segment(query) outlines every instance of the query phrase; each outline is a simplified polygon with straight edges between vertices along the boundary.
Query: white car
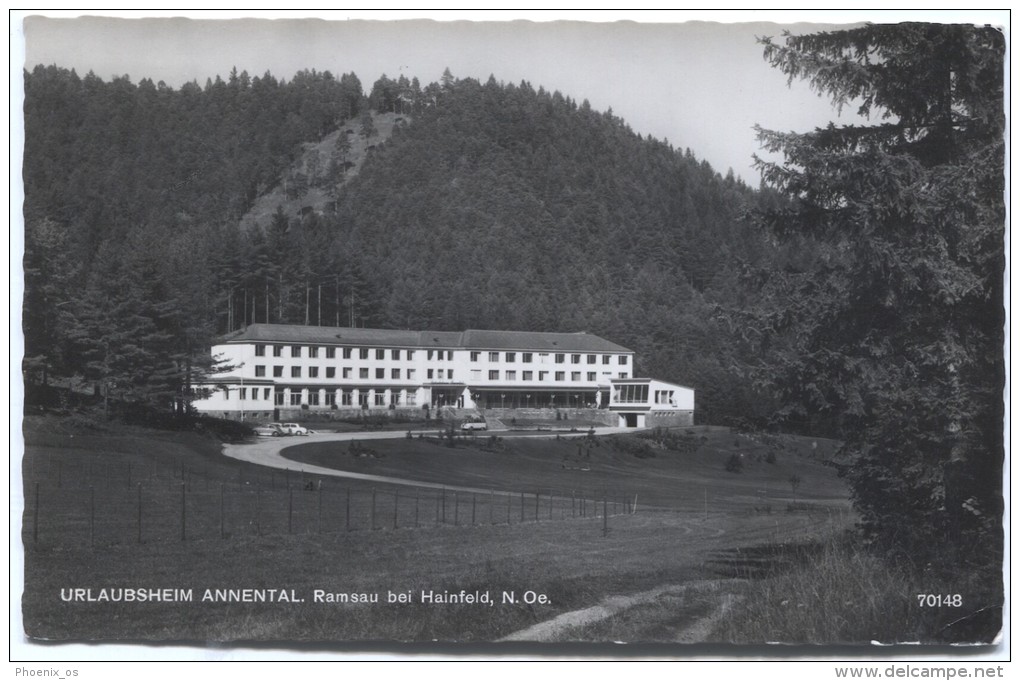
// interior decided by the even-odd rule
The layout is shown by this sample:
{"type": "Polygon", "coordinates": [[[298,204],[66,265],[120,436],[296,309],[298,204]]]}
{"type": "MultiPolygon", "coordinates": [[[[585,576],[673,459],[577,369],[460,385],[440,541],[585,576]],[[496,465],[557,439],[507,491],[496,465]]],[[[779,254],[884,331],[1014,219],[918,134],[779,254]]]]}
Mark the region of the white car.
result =
{"type": "Polygon", "coordinates": [[[279,429],[281,435],[308,435],[310,431],[296,423],[269,423],[268,427],[279,429]]]}
{"type": "Polygon", "coordinates": [[[487,430],[487,424],[482,418],[477,420],[472,420],[464,422],[461,426],[461,430],[466,431],[483,430],[487,430]]]}
{"type": "Polygon", "coordinates": [[[307,436],[309,432],[308,428],[303,427],[296,423],[281,423],[280,426],[281,430],[286,434],[290,435],[307,436]]]}

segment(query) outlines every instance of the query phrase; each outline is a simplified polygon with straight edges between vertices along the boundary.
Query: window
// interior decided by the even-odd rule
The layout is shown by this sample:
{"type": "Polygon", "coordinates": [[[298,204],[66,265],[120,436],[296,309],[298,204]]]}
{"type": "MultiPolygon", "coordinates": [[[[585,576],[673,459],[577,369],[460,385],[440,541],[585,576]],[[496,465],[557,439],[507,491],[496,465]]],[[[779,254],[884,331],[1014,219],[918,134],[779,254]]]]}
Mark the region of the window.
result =
{"type": "Polygon", "coordinates": [[[555,371],[555,381],[564,381],[565,379],[565,372],[561,371],[557,371],[556,373],[555,371]]]}
{"type": "Polygon", "coordinates": [[[595,382],[597,379],[597,372],[588,372],[587,375],[587,380],[590,382],[595,382]]]}
{"type": "Polygon", "coordinates": [[[265,377],[265,371],[266,367],[263,365],[255,365],[255,377],[265,377]]]}
{"type": "Polygon", "coordinates": [[[505,354],[507,363],[514,363],[516,360],[516,353],[514,352],[506,352],[505,354]]]}
{"type": "Polygon", "coordinates": [[[283,371],[284,367],[282,366],[274,366],[273,369],[273,376],[279,378],[279,377],[283,377],[283,371]]]}
{"type": "Polygon", "coordinates": [[[334,406],[336,403],[336,393],[333,391],[327,391],[325,395],[325,406],[334,406]]]}
{"type": "Polygon", "coordinates": [[[383,368],[376,368],[375,373],[375,377],[377,380],[381,380],[385,378],[385,369],[383,368]]]}
{"type": "Polygon", "coordinates": [[[359,391],[358,398],[358,402],[359,406],[364,407],[368,406],[369,395],[367,391],[359,391]]]}
{"type": "Polygon", "coordinates": [[[313,390],[314,391],[309,391],[308,402],[310,406],[319,406],[320,401],[319,400],[319,391],[313,390]]]}
{"type": "Polygon", "coordinates": [[[378,392],[374,394],[374,402],[375,406],[385,406],[385,394],[381,393],[382,392],[378,392]]]}
{"type": "Polygon", "coordinates": [[[427,372],[427,379],[431,381],[434,377],[434,370],[432,369],[428,369],[427,372]]]}
{"type": "Polygon", "coordinates": [[[309,378],[318,378],[318,367],[309,367],[309,375],[308,373],[309,378]]]}
{"type": "Polygon", "coordinates": [[[246,400],[247,398],[247,388],[240,388],[239,391],[239,399],[242,400],[246,400]]]}
{"type": "Polygon", "coordinates": [[[352,367],[342,367],[342,379],[350,379],[352,376],[352,367]]]}
{"type": "Polygon", "coordinates": [[[392,391],[390,395],[390,406],[398,406],[400,403],[400,391],[392,391]]]}
{"type": "Polygon", "coordinates": [[[399,368],[395,368],[391,370],[391,379],[395,380],[399,380],[401,377],[401,371],[399,368]]]}
{"type": "Polygon", "coordinates": [[[444,360],[444,351],[442,350],[438,350],[437,353],[437,360],[441,361],[444,360]]]}
{"type": "Polygon", "coordinates": [[[326,378],[331,379],[335,378],[336,372],[336,368],[334,367],[327,367],[326,370],[326,378]]]}
{"type": "Polygon", "coordinates": [[[621,403],[647,403],[648,399],[648,385],[631,385],[616,386],[614,390],[614,401],[621,403]]]}
{"type": "Polygon", "coordinates": [[[522,353],[522,359],[523,363],[532,363],[533,359],[533,353],[522,353]]]}
{"type": "Polygon", "coordinates": [[[489,362],[498,362],[499,360],[499,353],[497,352],[490,352],[488,353],[489,357],[489,362]]]}
{"type": "Polygon", "coordinates": [[[506,372],[506,380],[509,381],[515,381],[517,372],[512,370],[506,372]]]}
{"type": "Polygon", "coordinates": [[[391,351],[391,359],[396,360],[400,360],[401,351],[398,349],[394,349],[392,350],[391,351]]]}
{"type": "Polygon", "coordinates": [[[597,362],[597,356],[593,354],[589,354],[588,356],[587,354],[587,364],[596,364],[597,362]]]}
{"type": "Polygon", "coordinates": [[[407,360],[411,362],[414,358],[415,352],[414,350],[408,350],[407,353],[407,360]]]}
{"type": "Polygon", "coordinates": [[[628,363],[628,357],[625,355],[620,355],[618,361],[619,365],[627,365],[628,363]]]}
{"type": "Polygon", "coordinates": [[[605,366],[606,365],[610,364],[611,359],[611,355],[603,355],[602,358],[602,362],[605,366]]]}
{"type": "Polygon", "coordinates": [[[294,378],[300,378],[301,376],[301,367],[298,367],[294,366],[296,367],[291,367],[291,377],[294,378]]]}
{"type": "Polygon", "coordinates": [[[581,372],[575,371],[576,372],[571,372],[571,381],[575,382],[579,382],[581,379],[581,372]]]}
{"type": "Polygon", "coordinates": [[[522,380],[527,381],[532,381],[533,379],[533,372],[531,371],[524,371],[522,376],[522,380]]]}
{"type": "Polygon", "coordinates": [[[359,358],[363,360],[368,359],[369,357],[369,350],[366,348],[360,348],[359,351],[359,358]]]}
{"type": "Polygon", "coordinates": [[[548,363],[549,357],[549,353],[539,353],[539,363],[545,364],[548,363]]]}
{"type": "Polygon", "coordinates": [[[556,353],[554,359],[555,363],[560,364],[564,362],[565,360],[565,354],[560,353],[556,353]]]}
{"type": "Polygon", "coordinates": [[[360,368],[359,371],[359,378],[362,379],[368,379],[369,377],[369,369],[367,368],[360,368]]]}
{"type": "Polygon", "coordinates": [[[295,346],[291,346],[291,357],[296,358],[301,358],[301,352],[302,346],[298,345],[293,345],[295,346]]]}
{"type": "Polygon", "coordinates": [[[409,390],[406,397],[405,404],[409,406],[412,406],[416,404],[416,391],[409,390]]]}
{"type": "Polygon", "coordinates": [[[343,359],[351,359],[352,355],[352,348],[351,348],[346,347],[342,349],[342,355],[343,359]]]}
{"type": "Polygon", "coordinates": [[[549,372],[547,371],[540,371],[538,375],[539,377],[539,381],[544,381],[548,380],[548,376],[549,372]]]}
{"type": "Polygon", "coordinates": [[[626,379],[629,377],[627,372],[621,372],[618,377],[622,379],[626,379]]]}
{"type": "Polygon", "coordinates": [[[481,370],[476,369],[472,369],[470,372],[470,378],[472,382],[481,380],[481,370]]]}
{"type": "Polygon", "coordinates": [[[301,392],[292,392],[290,395],[290,406],[300,406],[301,402],[301,392]]]}
{"type": "Polygon", "coordinates": [[[265,345],[261,344],[257,344],[255,347],[255,356],[265,356],[265,345]]]}
{"type": "Polygon", "coordinates": [[[281,357],[282,355],[283,346],[275,345],[273,347],[273,356],[276,357],[281,357]]]}
{"type": "Polygon", "coordinates": [[[434,351],[432,350],[428,350],[427,353],[427,360],[430,361],[433,359],[434,351]]]}
{"type": "Polygon", "coordinates": [[[353,400],[352,391],[348,390],[343,390],[341,396],[341,404],[344,406],[352,406],[353,400]]]}
{"type": "Polygon", "coordinates": [[[318,354],[319,348],[316,346],[312,346],[308,348],[309,352],[308,354],[309,358],[318,358],[318,354]]]}
{"type": "Polygon", "coordinates": [[[407,380],[412,381],[416,378],[416,370],[414,369],[408,369],[407,372],[407,380]]]}
{"type": "Polygon", "coordinates": [[[499,371],[497,370],[490,370],[488,374],[489,380],[498,381],[499,379],[499,371]]]}
{"type": "Polygon", "coordinates": [[[480,356],[480,352],[478,351],[471,351],[470,354],[470,361],[472,362],[476,362],[478,361],[480,356]]]}
{"type": "Polygon", "coordinates": [[[571,355],[571,363],[574,364],[579,364],[580,362],[580,355],[578,354],[575,354],[571,355]]]}
{"type": "Polygon", "coordinates": [[[454,377],[454,373],[452,369],[448,369],[450,370],[447,370],[447,378],[452,381],[454,377]]]}
{"type": "Polygon", "coordinates": [[[267,401],[270,399],[271,393],[271,389],[269,388],[264,388],[263,395],[263,399],[267,401]]]}
{"type": "Polygon", "coordinates": [[[383,349],[376,349],[375,354],[375,358],[378,360],[384,360],[385,358],[385,350],[383,349]]]}
{"type": "Polygon", "coordinates": [[[326,347],[326,359],[334,359],[336,356],[336,347],[326,347]]]}
{"type": "Polygon", "coordinates": [[[275,392],[274,397],[274,406],[283,406],[285,403],[284,398],[285,400],[285,393],[281,390],[275,392]]]}

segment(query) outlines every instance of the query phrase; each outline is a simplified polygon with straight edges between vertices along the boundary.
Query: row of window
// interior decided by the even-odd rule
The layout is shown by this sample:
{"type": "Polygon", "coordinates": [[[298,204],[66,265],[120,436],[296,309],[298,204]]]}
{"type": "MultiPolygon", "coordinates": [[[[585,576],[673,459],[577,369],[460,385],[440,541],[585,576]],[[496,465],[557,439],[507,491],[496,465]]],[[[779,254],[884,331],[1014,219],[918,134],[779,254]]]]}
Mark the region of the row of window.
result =
{"type": "MultiPolygon", "coordinates": [[[[521,355],[521,363],[534,363],[537,354],[537,364],[549,364],[550,353],[515,352],[510,351],[502,353],[504,363],[517,363],[517,355],[521,355]]],[[[598,364],[600,355],[592,354],[570,354],[570,364],[581,364],[584,356],[588,365],[598,364]]],[[[552,353],[553,362],[557,364],[566,363],[566,353],[552,353]]],[[[493,363],[500,362],[500,352],[490,351],[488,355],[488,362],[493,363]]],[[[480,362],[482,351],[470,351],[470,362],[480,362]]],[[[628,355],[618,355],[618,365],[628,365],[628,355]]],[[[601,355],[601,364],[606,365],[611,364],[612,355],[601,355]]]]}
{"type": "MultiPolygon", "coordinates": [[[[404,376],[408,380],[412,381],[416,380],[416,369],[409,369],[391,368],[388,376],[392,380],[401,380],[404,376]]],[[[452,379],[453,375],[452,370],[435,370],[429,369],[427,373],[429,379],[434,379],[434,372],[438,374],[438,378],[443,378],[444,371],[448,374],[448,378],[452,379]]],[[[372,379],[373,372],[368,368],[363,367],[358,369],[358,379],[372,379]]],[[[304,367],[292,366],[290,372],[290,378],[303,378],[304,367]]],[[[342,367],[341,372],[342,379],[354,379],[354,367],[342,367]]],[[[387,369],[377,367],[374,371],[374,378],[381,381],[386,379],[387,369]]],[[[307,367],[307,378],[320,378],[320,367],[307,367]]],[[[279,378],[284,377],[285,366],[272,366],[273,378],[279,378]]],[[[337,367],[325,367],[324,377],[328,379],[336,378],[337,372],[337,367]]],[[[265,377],[267,368],[265,365],[255,365],[255,377],[265,377]]]]}
{"type": "MultiPolygon", "coordinates": [[[[387,380],[387,369],[379,368],[371,369],[364,367],[358,369],[358,380],[387,380]]],[[[390,380],[416,381],[416,369],[392,368],[388,370],[390,380]]],[[[302,371],[307,368],[307,378],[316,379],[320,377],[320,367],[309,367],[291,366],[290,371],[290,378],[300,379],[305,377],[302,371]]],[[[454,370],[428,369],[426,373],[428,380],[454,380],[454,370]]],[[[550,373],[554,373],[554,380],[560,382],[566,380],[567,371],[537,371],[538,382],[548,382],[550,373]]],[[[519,372],[515,370],[504,370],[501,375],[504,381],[517,381],[519,372]]],[[[522,382],[534,381],[536,372],[531,370],[520,371],[522,382]]],[[[342,367],[341,378],[350,380],[354,378],[354,367],[342,367]]],[[[273,378],[284,378],[284,366],[272,366],[273,378]]],[[[501,381],[500,370],[488,370],[488,381],[501,381]]],[[[265,365],[255,365],[255,377],[265,377],[267,368],[265,365]]],[[[336,378],[336,367],[325,367],[324,377],[328,379],[336,378]]],[[[579,383],[582,379],[582,371],[570,372],[570,381],[579,383]]],[[[599,379],[596,371],[588,371],[585,380],[593,383],[599,379]]],[[[471,370],[471,381],[480,381],[482,377],[481,370],[471,370]]],[[[620,372],[617,378],[628,379],[627,372],[620,372]]],[[[603,377],[611,377],[611,372],[603,371],[603,377]]]]}
{"type": "MultiPolygon", "coordinates": [[[[400,392],[392,392],[387,403],[387,395],[383,392],[375,392],[371,397],[367,391],[360,391],[358,397],[358,405],[368,406],[370,398],[375,406],[400,406],[401,404],[409,406],[416,404],[416,392],[408,391],[402,400],[400,392]]],[[[332,391],[326,391],[320,400],[320,391],[310,390],[305,397],[301,391],[295,391],[289,394],[289,406],[299,406],[304,403],[313,406],[331,406],[337,404],[337,394],[332,391]]],[[[268,400],[273,397],[275,406],[283,406],[285,402],[285,392],[277,391],[274,396],[271,388],[262,388],[262,400],[268,400]]],[[[341,391],[340,404],[346,406],[353,406],[354,397],[351,390],[341,391]]],[[[249,400],[249,388],[239,388],[239,399],[243,401],[249,400]]],[[[250,388],[250,400],[259,400],[259,388],[250,388]]]]}
{"type": "MultiPolygon", "coordinates": [[[[508,351],[504,352],[489,351],[487,360],[493,363],[502,361],[506,363],[516,363],[519,355],[522,363],[533,363],[537,359],[538,364],[547,364],[551,355],[554,363],[561,364],[566,363],[566,353],[541,353],[508,351]]],[[[267,348],[271,348],[273,357],[283,357],[286,349],[290,358],[319,358],[321,348],[317,346],[255,344],[255,355],[259,357],[266,356],[267,348]]],[[[386,360],[388,351],[390,360],[414,360],[416,350],[386,349],[376,348],[373,356],[377,360],[386,360]]],[[[570,354],[570,364],[582,364],[582,356],[589,365],[599,364],[599,356],[603,365],[611,364],[612,355],[580,354],[570,354]]],[[[341,352],[342,359],[352,359],[356,350],[359,359],[370,359],[374,350],[367,348],[358,348],[342,347],[341,352]]],[[[449,361],[453,360],[454,350],[426,350],[428,360],[449,361]]],[[[324,347],[325,359],[336,358],[337,347],[324,347]]],[[[481,360],[482,351],[470,351],[470,362],[477,362],[481,360]]],[[[617,361],[619,365],[628,365],[628,355],[619,355],[617,361]]]]}

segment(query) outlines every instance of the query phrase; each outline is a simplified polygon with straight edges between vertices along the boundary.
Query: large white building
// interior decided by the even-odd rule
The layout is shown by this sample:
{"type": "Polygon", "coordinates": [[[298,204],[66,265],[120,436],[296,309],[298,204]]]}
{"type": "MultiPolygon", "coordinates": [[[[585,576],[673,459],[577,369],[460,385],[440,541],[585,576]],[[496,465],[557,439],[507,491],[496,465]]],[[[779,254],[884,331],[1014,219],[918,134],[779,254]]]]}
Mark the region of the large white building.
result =
{"type": "Polygon", "coordinates": [[[212,350],[212,355],[233,368],[213,379],[209,396],[194,402],[199,411],[235,419],[298,418],[294,410],[337,413],[441,408],[484,409],[550,408],[555,409],[607,409],[618,414],[620,425],[644,426],[649,413],[693,415],[693,390],[652,380],[634,378],[635,352],[592,334],[471,330],[460,332],[417,331],[265,324],[256,324],[224,337],[212,350]]]}

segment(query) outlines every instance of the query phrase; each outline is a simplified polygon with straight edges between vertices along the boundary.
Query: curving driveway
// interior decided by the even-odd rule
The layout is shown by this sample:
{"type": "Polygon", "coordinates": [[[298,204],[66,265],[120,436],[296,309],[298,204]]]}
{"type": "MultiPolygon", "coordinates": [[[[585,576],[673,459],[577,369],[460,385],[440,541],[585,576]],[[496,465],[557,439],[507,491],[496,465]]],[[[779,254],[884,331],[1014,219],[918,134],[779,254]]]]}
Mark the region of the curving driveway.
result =
{"type": "MultiPolygon", "coordinates": [[[[282,454],[283,449],[312,442],[341,442],[354,440],[403,439],[407,436],[405,431],[314,433],[306,437],[277,437],[263,438],[252,444],[225,444],[222,453],[231,458],[258,465],[318,475],[397,485],[489,494],[493,491],[489,488],[477,488],[465,486],[446,485],[403,478],[367,474],[338,470],[287,459],[282,454]]],[[[489,431],[502,437],[522,438],[543,437],[583,437],[588,432],[545,432],[537,434],[511,434],[505,431],[489,431]]],[[[600,427],[595,429],[596,436],[624,432],[636,432],[634,428],[600,427]]]]}

